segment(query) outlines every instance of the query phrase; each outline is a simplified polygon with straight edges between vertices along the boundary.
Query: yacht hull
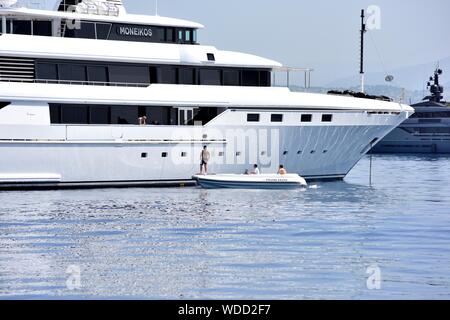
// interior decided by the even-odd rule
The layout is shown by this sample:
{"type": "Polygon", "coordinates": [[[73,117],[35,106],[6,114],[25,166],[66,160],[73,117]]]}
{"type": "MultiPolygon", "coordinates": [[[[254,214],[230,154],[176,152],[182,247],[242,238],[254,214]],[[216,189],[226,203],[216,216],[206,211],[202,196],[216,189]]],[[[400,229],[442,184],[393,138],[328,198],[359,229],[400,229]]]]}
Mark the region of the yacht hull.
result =
{"type": "MultiPolygon", "coordinates": [[[[310,126],[298,127],[256,128],[256,136],[260,136],[256,143],[257,149],[251,149],[252,144],[239,144],[232,138],[222,140],[213,138],[212,134],[222,133],[225,137],[227,130],[218,128],[205,131],[194,127],[183,129],[195,135],[197,131],[210,133],[210,140],[195,139],[184,141],[121,141],[117,140],[103,141],[76,140],[54,141],[0,141],[0,188],[62,188],[99,187],[156,186],[178,186],[193,184],[191,177],[200,171],[200,149],[207,144],[211,154],[209,173],[228,174],[242,173],[255,163],[259,163],[263,173],[274,173],[279,164],[283,164],[290,173],[296,173],[308,180],[342,179],[369,149],[368,144],[376,137],[382,137],[391,130],[391,126],[310,126]],[[271,132],[276,133],[272,140],[261,142],[261,137],[271,132]],[[42,180],[32,180],[38,176],[42,180]]],[[[156,136],[163,128],[144,128],[147,134],[156,136]]],[[[236,127],[232,130],[238,135],[249,131],[247,127],[236,127]]],[[[76,127],[80,132],[88,128],[76,127]]]]}

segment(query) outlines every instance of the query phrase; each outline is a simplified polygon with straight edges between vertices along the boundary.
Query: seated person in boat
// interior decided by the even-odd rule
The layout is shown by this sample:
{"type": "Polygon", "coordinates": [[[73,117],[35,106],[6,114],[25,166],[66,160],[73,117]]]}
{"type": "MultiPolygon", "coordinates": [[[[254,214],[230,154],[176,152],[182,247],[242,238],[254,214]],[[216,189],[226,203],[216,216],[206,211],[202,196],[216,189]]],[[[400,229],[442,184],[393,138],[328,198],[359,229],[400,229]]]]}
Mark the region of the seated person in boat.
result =
{"type": "Polygon", "coordinates": [[[254,164],[253,171],[250,173],[254,175],[259,175],[260,173],[260,171],[257,164],[254,164]]]}
{"type": "Polygon", "coordinates": [[[287,173],[287,172],[282,164],[281,166],[280,164],[278,172],[279,175],[286,175],[287,173]]]}

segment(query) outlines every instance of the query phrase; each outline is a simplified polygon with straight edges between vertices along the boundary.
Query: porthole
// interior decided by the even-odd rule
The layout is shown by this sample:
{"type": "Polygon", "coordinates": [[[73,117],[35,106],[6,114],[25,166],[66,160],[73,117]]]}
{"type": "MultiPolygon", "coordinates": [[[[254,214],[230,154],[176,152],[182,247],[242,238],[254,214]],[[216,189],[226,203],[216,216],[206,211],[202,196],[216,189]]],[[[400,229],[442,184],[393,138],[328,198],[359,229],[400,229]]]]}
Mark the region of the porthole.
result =
{"type": "Polygon", "coordinates": [[[163,158],[165,158],[169,155],[168,154],[167,152],[163,152],[162,155],[163,158]]]}
{"type": "Polygon", "coordinates": [[[219,157],[223,157],[224,156],[224,152],[219,152],[218,155],[219,157]]]}
{"type": "Polygon", "coordinates": [[[182,152],[181,155],[181,157],[187,157],[187,152],[182,152]]]}
{"type": "Polygon", "coordinates": [[[284,151],[283,154],[283,155],[287,155],[288,153],[288,151],[284,151]]]}
{"type": "Polygon", "coordinates": [[[271,122],[283,122],[283,114],[272,114],[271,117],[271,122]]]}
{"type": "Polygon", "coordinates": [[[332,114],[323,114],[322,117],[322,122],[332,122],[333,116],[332,114]]]}
{"type": "Polygon", "coordinates": [[[241,152],[236,152],[236,156],[240,156],[241,154],[241,152]]]}
{"type": "Polygon", "coordinates": [[[247,114],[247,122],[259,122],[260,120],[260,114],[247,114]]]}
{"type": "Polygon", "coordinates": [[[313,149],[310,153],[311,154],[313,154],[317,151],[314,150],[313,149]]]}
{"type": "Polygon", "coordinates": [[[265,156],[266,155],[266,151],[262,151],[261,154],[261,156],[265,156]]]}
{"type": "Polygon", "coordinates": [[[148,154],[146,153],[141,153],[141,158],[147,158],[148,156],[148,154]]]}
{"type": "Polygon", "coordinates": [[[302,151],[300,149],[298,152],[297,150],[297,155],[303,154],[302,153],[302,151]]]}

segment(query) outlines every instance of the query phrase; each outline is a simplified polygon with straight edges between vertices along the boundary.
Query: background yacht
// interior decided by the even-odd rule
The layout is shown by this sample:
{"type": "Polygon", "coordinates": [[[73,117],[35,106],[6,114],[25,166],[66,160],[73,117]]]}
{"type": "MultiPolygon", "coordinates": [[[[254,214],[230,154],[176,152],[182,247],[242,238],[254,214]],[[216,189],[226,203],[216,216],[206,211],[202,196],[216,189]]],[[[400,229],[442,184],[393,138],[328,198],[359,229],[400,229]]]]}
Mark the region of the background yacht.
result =
{"type": "Polygon", "coordinates": [[[297,173],[308,179],[342,179],[372,146],[413,113],[409,106],[391,102],[340,96],[293,92],[286,88],[274,87],[271,78],[273,72],[286,69],[278,62],[245,53],[224,51],[197,43],[197,30],[203,28],[202,24],[173,18],[127,14],[121,1],[59,1],[54,11],[18,7],[11,1],[0,1],[0,187],[9,188],[177,185],[192,182],[191,177],[199,171],[200,151],[205,144],[211,152],[210,172],[219,173],[240,173],[257,162],[265,173],[275,172],[280,162],[292,173],[297,173]]]}
{"type": "Polygon", "coordinates": [[[436,69],[433,77],[431,77],[428,86],[430,90],[430,95],[424,98],[422,102],[412,105],[416,112],[388,135],[373,148],[373,153],[413,153],[450,154],[450,104],[443,101],[443,95],[444,91],[443,86],[440,85],[439,78],[442,74],[442,69],[436,69]]]}

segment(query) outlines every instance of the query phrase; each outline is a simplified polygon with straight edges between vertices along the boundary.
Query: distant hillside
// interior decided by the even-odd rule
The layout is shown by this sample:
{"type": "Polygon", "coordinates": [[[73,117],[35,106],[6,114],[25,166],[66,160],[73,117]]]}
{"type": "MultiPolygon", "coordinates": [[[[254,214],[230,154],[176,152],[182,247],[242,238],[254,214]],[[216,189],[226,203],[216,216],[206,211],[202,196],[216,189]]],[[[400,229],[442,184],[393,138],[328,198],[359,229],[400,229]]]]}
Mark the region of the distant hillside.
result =
{"type": "MultiPolygon", "coordinates": [[[[385,78],[388,73],[389,74],[394,76],[394,80],[391,84],[396,87],[402,87],[412,91],[417,90],[422,91],[429,77],[432,76],[437,65],[437,61],[418,65],[386,71],[386,75],[384,72],[366,73],[366,84],[371,86],[386,85],[385,78]]],[[[356,76],[338,79],[330,83],[325,87],[341,87],[345,88],[354,87],[359,85],[359,75],[354,75],[356,76]]],[[[439,66],[444,72],[442,79],[446,88],[450,88],[450,82],[447,80],[450,79],[450,57],[439,60],[439,66]]]]}

